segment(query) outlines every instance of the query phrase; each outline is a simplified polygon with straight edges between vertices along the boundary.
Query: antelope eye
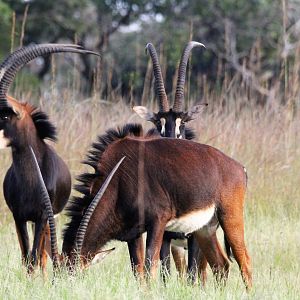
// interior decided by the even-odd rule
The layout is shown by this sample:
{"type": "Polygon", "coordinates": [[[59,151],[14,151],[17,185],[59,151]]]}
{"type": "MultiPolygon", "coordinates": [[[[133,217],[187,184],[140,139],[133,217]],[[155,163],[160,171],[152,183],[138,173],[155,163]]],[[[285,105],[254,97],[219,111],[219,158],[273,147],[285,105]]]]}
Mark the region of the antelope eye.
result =
{"type": "Polygon", "coordinates": [[[1,117],[0,115],[1,120],[5,121],[10,119],[9,118],[7,115],[2,115],[1,117]]]}

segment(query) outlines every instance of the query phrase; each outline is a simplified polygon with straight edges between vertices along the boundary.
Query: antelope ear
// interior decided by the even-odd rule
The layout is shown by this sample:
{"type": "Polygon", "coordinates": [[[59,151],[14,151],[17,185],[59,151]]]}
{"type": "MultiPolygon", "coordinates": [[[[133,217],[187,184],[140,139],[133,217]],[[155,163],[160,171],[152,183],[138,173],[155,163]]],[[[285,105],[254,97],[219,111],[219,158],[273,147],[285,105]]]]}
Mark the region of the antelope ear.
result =
{"type": "Polygon", "coordinates": [[[90,264],[92,265],[96,264],[102,260],[109,254],[116,249],[114,248],[113,248],[106,250],[102,250],[97,253],[92,260],[90,264]]]}
{"type": "Polygon", "coordinates": [[[154,116],[153,112],[148,111],[148,109],[146,107],[142,106],[134,106],[133,109],[141,118],[146,120],[148,121],[152,121],[154,120],[154,116]]]}
{"type": "Polygon", "coordinates": [[[13,106],[12,109],[13,111],[16,115],[18,119],[22,119],[24,115],[24,114],[23,110],[19,110],[18,108],[13,106]]]}
{"type": "Polygon", "coordinates": [[[199,115],[203,110],[203,109],[207,107],[208,105],[207,103],[203,103],[203,104],[196,105],[191,108],[187,113],[187,119],[184,121],[188,121],[193,120],[199,116],[199,115]]]}
{"type": "Polygon", "coordinates": [[[24,109],[22,104],[20,103],[15,99],[10,96],[7,96],[7,101],[10,107],[13,112],[17,117],[18,119],[22,119],[24,115],[24,113],[23,109],[24,109]]]}

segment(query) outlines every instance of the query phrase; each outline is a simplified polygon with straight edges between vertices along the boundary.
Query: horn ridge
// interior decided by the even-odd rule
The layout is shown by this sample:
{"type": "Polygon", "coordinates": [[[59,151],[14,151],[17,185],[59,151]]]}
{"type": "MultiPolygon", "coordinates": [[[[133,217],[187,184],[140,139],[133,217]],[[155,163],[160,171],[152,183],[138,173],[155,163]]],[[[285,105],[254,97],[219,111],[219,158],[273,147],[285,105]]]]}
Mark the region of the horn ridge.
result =
{"type": "Polygon", "coordinates": [[[189,41],[186,45],[182,54],[178,70],[178,76],[175,95],[175,98],[173,106],[173,111],[178,112],[179,112],[183,111],[184,93],[184,89],[186,73],[187,65],[189,57],[191,50],[195,47],[204,47],[205,49],[205,45],[201,43],[193,41],[189,41]]]}
{"type": "Polygon", "coordinates": [[[1,63],[0,68],[0,101],[3,102],[0,106],[1,107],[9,106],[6,99],[6,95],[9,87],[17,73],[22,67],[30,61],[37,57],[53,53],[66,52],[78,53],[83,54],[91,54],[95,55],[100,56],[100,54],[95,52],[83,49],[81,45],[59,44],[39,44],[37,45],[31,45],[21,48],[17,50],[11,54],[1,63]]]}
{"type": "Polygon", "coordinates": [[[155,89],[158,96],[159,102],[159,109],[161,112],[165,112],[169,111],[169,105],[164,85],[162,75],[161,68],[159,62],[158,56],[156,51],[155,48],[152,43],[147,43],[147,44],[145,48],[146,55],[148,51],[149,53],[152,61],[154,77],[155,77],[155,89]]]}
{"type": "Polygon", "coordinates": [[[100,189],[88,207],[82,219],[78,228],[75,242],[76,250],[77,254],[81,255],[81,251],[86,231],[91,217],[95,209],[102,197],[115,173],[125,158],[125,156],[123,156],[108,175],[100,189]]]}
{"type": "Polygon", "coordinates": [[[30,150],[33,158],[34,164],[35,167],[37,172],[39,184],[39,187],[41,194],[42,203],[44,204],[47,215],[48,220],[50,229],[51,248],[53,264],[54,268],[57,268],[59,264],[58,251],[57,243],[56,228],[55,222],[54,215],[50,198],[43,179],[37,160],[34,152],[31,146],[30,145],[30,150]]]}

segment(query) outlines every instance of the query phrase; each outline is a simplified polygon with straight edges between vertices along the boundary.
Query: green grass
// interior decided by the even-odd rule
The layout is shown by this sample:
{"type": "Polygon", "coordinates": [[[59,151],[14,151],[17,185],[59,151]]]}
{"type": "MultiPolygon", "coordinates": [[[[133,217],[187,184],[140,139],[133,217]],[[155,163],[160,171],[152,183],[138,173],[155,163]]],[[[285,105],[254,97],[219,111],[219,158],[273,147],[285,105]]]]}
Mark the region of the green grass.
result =
{"type": "Polygon", "coordinates": [[[20,262],[20,253],[14,228],[11,224],[1,229],[0,279],[1,283],[0,290],[0,299],[7,299],[129,299],[190,299],[194,298],[221,299],[299,299],[300,289],[299,255],[300,239],[300,221],[296,219],[282,218],[272,218],[260,216],[256,218],[246,215],[246,239],[253,263],[253,272],[254,286],[252,291],[247,295],[236,263],[232,263],[229,279],[226,287],[222,289],[215,287],[213,278],[210,270],[208,283],[204,290],[199,286],[188,286],[185,281],[178,279],[174,273],[165,287],[160,281],[155,282],[148,286],[140,286],[133,277],[131,273],[127,251],[125,243],[113,242],[117,249],[102,262],[90,268],[76,277],[70,277],[64,273],[52,285],[51,278],[51,267],[49,263],[49,279],[44,281],[39,271],[29,278],[20,262]]]}
{"type": "MultiPolygon", "coordinates": [[[[193,124],[199,135],[198,142],[205,142],[217,147],[244,164],[248,170],[249,182],[245,210],[246,229],[245,238],[253,264],[253,290],[247,295],[236,262],[232,263],[228,283],[224,289],[216,287],[210,269],[207,287],[187,285],[185,281],[178,279],[174,271],[166,286],[159,281],[144,286],[137,283],[131,272],[126,244],[113,242],[117,249],[103,261],[75,277],[69,277],[65,272],[52,284],[51,263],[48,264],[49,272],[49,280],[44,280],[39,270],[31,277],[26,275],[25,269],[21,266],[20,251],[11,214],[5,204],[2,193],[0,198],[0,299],[175,299],[299,299],[300,291],[300,261],[299,257],[300,241],[300,140],[299,136],[300,122],[299,113],[294,120],[290,120],[288,112],[244,111],[237,118],[235,114],[222,114],[218,111],[214,114],[203,113],[202,117],[193,124]]],[[[130,121],[140,122],[125,105],[119,103],[115,105],[103,105],[94,100],[89,101],[84,104],[77,104],[71,99],[63,101],[60,111],[56,103],[43,101],[42,105],[57,125],[59,130],[59,141],[55,148],[67,162],[72,172],[73,178],[87,168],[79,164],[91,142],[106,129],[130,121]]],[[[1,150],[0,173],[1,182],[11,160],[9,150],[1,150]]],[[[61,229],[65,220],[61,217],[59,228],[61,229]]]]}

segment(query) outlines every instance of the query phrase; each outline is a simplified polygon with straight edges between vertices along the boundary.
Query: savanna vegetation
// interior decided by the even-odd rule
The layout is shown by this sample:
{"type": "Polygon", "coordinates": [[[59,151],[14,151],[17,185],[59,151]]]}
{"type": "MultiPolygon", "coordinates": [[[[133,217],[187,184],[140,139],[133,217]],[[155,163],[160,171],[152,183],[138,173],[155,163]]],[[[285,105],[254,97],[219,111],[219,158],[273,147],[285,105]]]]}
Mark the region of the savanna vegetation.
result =
{"type": "MultiPolygon", "coordinates": [[[[299,258],[300,236],[300,110],[300,71],[299,18],[300,4],[296,1],[230,1],[166,1],[99,1],[95,0],[73,1],[25,1],[9,0],[0,2],[0,51],[1,61],[13,48],[33,42],[78,42],[88,48],[103,52],[101,61],[91,57],[59,56],[37,60],[23,70],[10,91],[11,95],[40,107],[47,112],[58,128],[59,140],[55,147],[68,164],[73,177],[88,169],[80,163],[93,140],[107,129],[128,122],[141,122],[147,128],[151,126],[138,118],[131,110],[132,103],[142,103],[157,109],[153,88],[150,63],[143,50],[146,43],[151,41],[159,49],[167,90],[172,99],[177,64],[184,45],[190,38],[205,43],[207,50],[195,49],[191,58],[186,89],[186,106],[203,100],[209,104],[200,117],[190,125],[197,131],[197,141],[213,145],[244,164],[248,170],[249,180],[245,211],[247,245],[253,262],[253,290],[247,295],[236,262],[232,263],[228,284],[224,289],[216,287],[211,273],[206,287],[190,286],[178,278],[174,269],[166,287],[159,281],[146,286],[139,285],[133,277],[125,244],[113,242],[116,250],[101,263],[71,279],[65,272],[53,283],[50,262],[48,280],[44,280],[39,270],[30,278],[21,264],[19,247],[11,214],[6,206],[1,188],[0,201],[0,299],[101,299],[186,299],[197,298],[220,299],[298,299],[300,292],[300,262],[299,258]]],[[[10,149],[1,150],[0,163],[1,183],[11,161],[10,149]]],[[[60,231],[65,223],[65,217],[61,216],[58,221],[60,231]]]]}

